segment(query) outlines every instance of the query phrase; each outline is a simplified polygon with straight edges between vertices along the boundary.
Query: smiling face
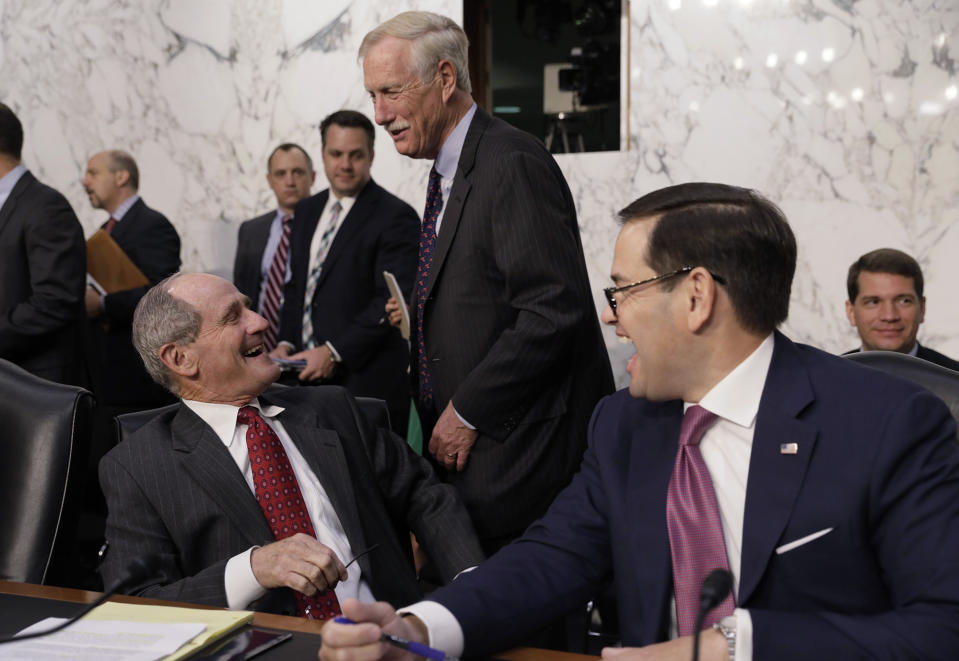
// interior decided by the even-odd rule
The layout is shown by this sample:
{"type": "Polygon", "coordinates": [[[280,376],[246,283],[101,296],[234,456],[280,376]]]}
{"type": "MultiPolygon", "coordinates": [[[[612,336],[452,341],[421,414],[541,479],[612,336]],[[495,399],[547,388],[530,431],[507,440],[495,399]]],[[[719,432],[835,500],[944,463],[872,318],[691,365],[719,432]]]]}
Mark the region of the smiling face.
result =
{"type": "Polygon", "coordinates": [[[435,158],[447,134],[455,124],[454,120],[451,125],[444,106],[442,83],[438,76],[427,82],[421,81],[411,66],[411,42],[391,37],[385,37],[367,51],[363,59],[364,83],[373,103],[376,123],[385,127],[391,137],[398,152],[413,158],[435,158]]]}
{"type": "Polygon", "coordinates": [[[847,315],[851,325],[857,328],[864,350],[882,350],[909,353],[915,344],[919,326],[923,322],[925,300],[917,295],[913,278],[897,274],[863,271],[858,276],[859,291],[855,301],[846,301],[847,315]]]}
{"type": "Polygon", "coordinates": [[[286,213],[291,213],[296,204],[309,195],[315,176],[303,152],[299,149],[294,147],[287,150],[279,149],[273,154],[270,160],[270,170],[267,175],[267,180],[276,197],[279,208],[286,213]]]}
{"type": "Polygon", "coordinates": [[[357,127],[346,127],[331,123],[327,128],[323,150],[323,161],[325,173],[329,181],[331,190],[338,197],[348,196],[355,197],[370,179],[370,172],[373,156],[370,150],[366,131],[357,127]]]}
{"type": "Polygon", "coordinates": [[[279,377],[280,371],[267,355],[263,341],[263,332],[268,323],[261,316],[249,309],[249,301],[230,283],[222,278],[205,274],[188,274],[173,280],[169,290],[170,294],[192,305],[201,316],[201,327],[195,341],[177,349],[175,363],[168,365],[177,376],[180,397],[207,402],[243,405],[260,394],[279,377]]]}
{"type": "MultiPolygon", "coordinates": [[[[673,357],[677,355],[678,339],[681,334],[681,309],[675,305],[677,290],[665,291],[662,282],[655,282],[614,294],[618,306],[615,314],[608,305],[602,315],[603,322],[615,327],[617,336],[632,343],[637,352],[629,359],[626,369],[630,377],[629,390],[633,397],[659,401],[676,397],[678,393],[672,384],[674,380],[673,357]]],[[[658,275],[645,261],[646,249],[650,233],[655,226],[655,220],[635,220],[626,223],[620,232],[615,245],[611,276],[615,287],[645,280],[658,275]]]]}

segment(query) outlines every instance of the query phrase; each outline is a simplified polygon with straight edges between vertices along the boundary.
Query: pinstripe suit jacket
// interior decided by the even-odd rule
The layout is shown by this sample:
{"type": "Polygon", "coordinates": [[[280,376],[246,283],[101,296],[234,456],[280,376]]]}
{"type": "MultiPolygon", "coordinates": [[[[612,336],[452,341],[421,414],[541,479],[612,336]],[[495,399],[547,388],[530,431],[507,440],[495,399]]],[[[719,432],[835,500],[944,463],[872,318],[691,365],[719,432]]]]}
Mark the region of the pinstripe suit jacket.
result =
{"type": "MultiPolygon", "coordinates": [[[[592,300],[573,199],[559,166],[537,139],[477,109],[468,130],[436,242],[424,313],[424,342],[431,373],[436,410],[423,412],[426,420],[434,419],[452,401],[457,411],[480,431],[465,471],[444,476],[463,496],[481,539],[513,538],[542,513],[578,467],[586,442],[586,424],[598,398],[613,391],[611,369],[592,300]]],[[[415,354],[413,363],[414,392],[418,392],[415,354]]],[[[410,344],[418,354],[416,336],[410,344]]]]}
{"type": "MultiPolygon", "coordinates": [[[[127,589],[134,595],[225,606],[224,568],[228,559],[253,545],[269,544],[273,538],[258,503],[230,455],[211,428],[183,404],[178,409],[164,412],[128,437],[104,457],[100,465],[100,479],[108,505],[106,536],[112,546],[101,570],[105,584],[117,579],[134,556],[157,562],[156,572],[127,589]]],[[[378,549],[357,561],[375,597],[400,606],[420,597],[412,564],[408,530],[413,530],[446,580],[483,559],[467,515],[452,488],[437,481],[428,464],[416,455],[399,439],[373,427],[358,412],[350,395],[338,386],[272,390],[260,399],[286,408],[278,418],[324,486],[353,549],[360,550],[379,543],[378,549]]],[[[292,613],[295,609],[291,589],[274,589],[252,607],[271,612],[292,613]]]]}

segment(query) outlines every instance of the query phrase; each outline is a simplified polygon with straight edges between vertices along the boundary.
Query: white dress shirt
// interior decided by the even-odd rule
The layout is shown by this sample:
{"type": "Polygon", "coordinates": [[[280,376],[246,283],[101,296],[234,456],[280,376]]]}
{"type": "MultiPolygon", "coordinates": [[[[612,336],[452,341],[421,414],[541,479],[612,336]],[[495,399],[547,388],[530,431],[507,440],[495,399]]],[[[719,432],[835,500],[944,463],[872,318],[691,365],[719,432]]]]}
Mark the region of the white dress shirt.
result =
{"type": "MultiPolygon", "coordinates": [[[[249,404],[259,410],[264,420],[273,428],[287,453],[318,540],[331,549],[344,564],[353,559],[354,553],[340,521],[322,485],[287,433],[277,417],[285,408],[277,406],[262,406],[255,397],[249,404]]],[[[238,406],[183,400],[186,405],[211,427],[230,453],[253,493],[255,489],[246,440],[247,425],[237,424],[238,406]]],[[[225,589],[229,609],[246,609],[250,603],[263,596],[267,591],[256,580],[249,561],[253,547],[228,560],[225,571],[225,589]]],[[[348,579],[337,584],[334,591],[338,599],[355,598],[367,603],[375,600],[357,564],[348,569],[348,579]]]]}
{"type": "MultiPolygon", "coordinates": [[[[774,336],[770,333],[756,349],[708,392],[698,404],[718,416],[718,420],[705,432],[700,442],[700,451],[709,472],[716,494],[733,584],[734,595],[738,596],[746,489],[751,449],[760,401],[773,354],[774,336]]],[[[464,642],[462,629],[451,612],[439,603],[424,600],[401,611],[417,615],[427,627],[431,646],[444,650],[450,657],[462,657],[464,642]]],[[[752,661],[752,621],[747,609],[736,608],[735,613],[737,636],[735,661],[752,661]]],[[[670,637],[674,639],[677,635],[675,602],[673,598],[671,608],[670,637]]],[[[695,403],[684,402],[684,411],[695,403]]]]}

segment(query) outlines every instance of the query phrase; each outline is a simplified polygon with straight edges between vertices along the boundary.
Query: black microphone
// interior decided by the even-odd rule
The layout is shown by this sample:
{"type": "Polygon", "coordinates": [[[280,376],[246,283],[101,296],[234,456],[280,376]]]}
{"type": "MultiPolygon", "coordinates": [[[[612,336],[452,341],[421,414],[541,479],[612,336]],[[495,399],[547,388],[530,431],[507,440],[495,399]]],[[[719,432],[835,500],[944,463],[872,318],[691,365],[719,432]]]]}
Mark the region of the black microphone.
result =
{"type": "Polygon", "coordinates": [[[707,613],[722,603],[732,590],[732,577],[728,570],[717,568],[712,571],[702,583],[700,594],[700,605],[695,624],[693,647],[693,661],[698,661],[700,632],[704,620],[707,613]]]}
{"type": "Polygon", "coordinates": [[[120,577],[109,586],[96,600],[85,607],[75,615],[66,621],[46,630],[18,636],[13,636],[0,638],[0,644],[16,641],[22,641],[49,635],[65,628],[72,624],[103,603],[126,585],[134,583],[155,573],[156,559],[152,557],[147,559],[135,557],[127,564],[120,577]]]}

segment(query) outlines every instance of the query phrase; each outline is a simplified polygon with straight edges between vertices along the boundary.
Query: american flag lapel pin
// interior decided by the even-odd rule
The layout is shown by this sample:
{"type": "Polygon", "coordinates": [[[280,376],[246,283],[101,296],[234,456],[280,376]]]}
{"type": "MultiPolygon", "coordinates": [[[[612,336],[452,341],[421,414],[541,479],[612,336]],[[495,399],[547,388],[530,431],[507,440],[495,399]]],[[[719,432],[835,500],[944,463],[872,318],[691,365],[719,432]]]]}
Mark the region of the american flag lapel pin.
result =
{"type": "Polygon", "coordinates": [[[791,443],[782,443],[780,446],[780,453],[786,455],[796,455],[798,452],[798,443],[793,442],[791,443]]]}

